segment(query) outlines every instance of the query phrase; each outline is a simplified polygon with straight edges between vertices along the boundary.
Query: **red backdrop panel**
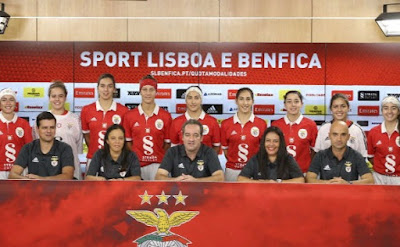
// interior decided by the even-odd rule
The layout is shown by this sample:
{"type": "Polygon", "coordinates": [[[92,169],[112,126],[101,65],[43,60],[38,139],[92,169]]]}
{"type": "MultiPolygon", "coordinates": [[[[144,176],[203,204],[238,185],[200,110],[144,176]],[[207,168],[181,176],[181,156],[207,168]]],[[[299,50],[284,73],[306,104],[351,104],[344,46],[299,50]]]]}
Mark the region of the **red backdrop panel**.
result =
{"type": "Polygon", "coordinates": [[[155,231],[155,227],[146,226],[127,215],[126,210],[147,210],[152,212],[156,208],[164,209],[169,215],[178,211],[195,211],[199,213],[191,220],[179,226],[171,228],[170,231],[192,241],[191,246],[370,246],[397,246],[400,240],[400,236],[397,230],[400,226],[400,200],[398,196],[400,187],[396,186],[304,185],[227,183],[122,182],[98,182],[76,181],[67,182],[45,181],[0,181],[0,216],[4,225],[0,229],[0,246],[25,246],[33,244],[41,246],[136,246],[133,241],[155,231]],[[160,202],[156,196],[163,193],[171,196],[168,200],[168,205],[160,202]],[[180,203],[176,205],[176,200],[173,196],[180,193],[186,196],[185,204],[180,203]],[[153,196],[148,203],[143,204],[140,196],[146,192],[153,196]]]}

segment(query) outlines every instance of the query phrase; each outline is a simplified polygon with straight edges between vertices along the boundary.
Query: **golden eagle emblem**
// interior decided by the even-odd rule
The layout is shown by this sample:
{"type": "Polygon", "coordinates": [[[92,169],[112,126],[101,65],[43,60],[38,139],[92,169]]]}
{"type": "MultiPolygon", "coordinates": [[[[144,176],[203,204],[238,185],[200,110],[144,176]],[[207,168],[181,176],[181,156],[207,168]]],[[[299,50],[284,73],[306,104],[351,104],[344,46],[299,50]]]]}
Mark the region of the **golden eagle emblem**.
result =
{"type": "Polygon", "coordinates": [[[127,210],[126,213],[137,221],[144,224],[148,226],[157,227],[157,233],[162,234],[170,234],[169,230],[173,227],[179,226],[189,221],[200,213],[197,211],[179,211],[173,212],[170,216],[164,209],[154,208],[154,213],[150,211],[146,210],[127,210]]]}

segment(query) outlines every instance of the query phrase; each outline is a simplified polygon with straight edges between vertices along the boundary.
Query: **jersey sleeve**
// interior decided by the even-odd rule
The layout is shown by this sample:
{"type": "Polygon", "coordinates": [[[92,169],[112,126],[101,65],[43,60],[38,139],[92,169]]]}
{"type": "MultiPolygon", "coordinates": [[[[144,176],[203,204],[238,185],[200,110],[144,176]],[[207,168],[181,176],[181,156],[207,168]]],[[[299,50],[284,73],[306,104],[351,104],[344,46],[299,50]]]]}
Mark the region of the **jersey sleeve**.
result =
{"type": "Polygon", "coordinates": [[[81,117],[81,123],[82,131],[85,135],[86,134],[90,132],[89,126],[89,123],[88,123],[86,115],[87,115],[87,107],[83,107],[83,110],[82,108],[80,119],[81,117]]]}
{"type": "Polygon", "coordinates": [[[375,132],[374,129],[370,129],[372,130],[368,133],[367,142],[368,159],[369,158],[373,158],[375,153],[374,144],[373,146],[374,140],[373,142],[375,132]]]}
{"type": "Polygon", "coordinates": [[[320,152],[318,152],[314,157],[312,160],[308,170],[308,172],[312,172],[317,174],[318,176],[320,173],[320,169],[322,162],[322,153],[320,152]]]}
{"type": "Polygon", "coordinates": [[[289,179],[294,178],[303,177],[303,174],[299,166],[296,161],[292,156],[288,154],[288,158],[289,172],[289,179]]]}
{"type": "Polygon", "coordinates": [[[208,163],[209,170],[211,174],[211,175],[215,172],[219,170],[222,170],[218,156],[214,150],[210,148],[209,148],[206,155],[208,163]]]}
{"type": "Polygon", "coordinates": [[[220,129],[221,136],[220,141],[221,139],[221,146],[223,150],[229,149],[228,148],[229,144],[228,137],[226,133],[228,129],[228,122],[226,122],[230,120],[226,119],[221,124],[221,131],[220,129]]]}
{"type": "Polygon", "coordinates": [[[255,154],[247,163],[243,168],[240,173],[239,176],[242,176],[248,178],[255,179],[254,174],[257,173],[256,169],[258,169],[258,164],[257,157],[255,154]]]}
{"type": "Polygon", "coordinates": [[[123,122],[123,126],[125,130],[125,137],[126,141],[132,141],[132,136],[131,121],[131,117],[132,119],[131,114],[132,116],[131,112],[129,112],[125,114],[125,117],[123,122]]]}
{"type": "Polygon", "coordinates": [[[24,122],[24,132],[25,130],[24,139],[24,144],[30,143],[33,139],[33,130],[31,126],[30,126],[28,122],[24,122]]]}
{"type": "Polygon", "coordinates": [[[173,163],[174,159],[174,155],[173,152],[174,148],[169,148],[166,153],[159,167],[160,168],[165,170],[169,172],[170,173],[172,173],[173,163]]]}
{"type": "Polygon", "coordinates": [[[368,156],[367,147],[366,136],[364,132],[359,125],[358,128],[356,140],[357,144],[357,151],[360,152],[363,157],[367,157],[368,156]]]}
{"type": "Polygon", "coordinates": [[[62,168],[67,167],[65,166],[70,166],[74,167],[74,157],[71,146],[69,144],[63,143],[64,144],[65,144],[64,150],[62,152],[60,156],[61,164],[62,164],[62,168]]]}
{"type": "Polygon", "coordinates": [[[141,176],[141,173],[139,160],[135,153],[133,152],[129,152],[129,159],[128,157],[130,175],[133,176],[141,176]]]}
{"type": "Polygon", "coordinates": [[[21,166],[22,168],[26,168],[28,166],[29,158],[29,150],[32,144],[33,143],[29,143],[29,144],[24,145],[21,149],[19,154],[14,164],[21,166]]]}
{"type": "Polygon", "coordinates": [[[318,130],[317,126],[314,121],[311,120],[310,133],[311,131],[310,135],[311,133],[310,140],[310,146],[315,150],[317,136],[318,134],[318,130]]]}
{"type": "Polygon", "coordinates": [[[322,127],[321,127],[317,134],[316,141],[315,140],[314,150],[315,152],[319,152],[319,151],[323,150],[323,144],[324,140],[322,127]]]}
{"type": "Polygon", "coordinates": [[[220,127],[217,120],[214,117],[213,125],[213,129],[212,144],[213,146],[217,146],[217,147],[221,145],[220,134],[221,136],[220,131],[220,127]]]}
{"type": "Polygon", "coordinates": [[[100,171],[101,161],[102,151],[100,150],[98,150],[94,155],[91,161],[86,175],[89,175],[94,176],[98,175],[100,171]]]}
{"type": "Polygon", "coordinates": [[[171,113],[166,112],[165,122],[164,133],[164,142],[167,143],[171,143],[170,132],[172,122],[172,118],[170,114],[171,113]]]}
{"type": "Polygon", "coordinates": [[[179,138],[179,132],[180,130],[178,124],[179,123],[178,119],[174,119],[171,124],[170,131],[170,136],[171,144],[176,145],[178,145],[180,141],[179,138]]]}

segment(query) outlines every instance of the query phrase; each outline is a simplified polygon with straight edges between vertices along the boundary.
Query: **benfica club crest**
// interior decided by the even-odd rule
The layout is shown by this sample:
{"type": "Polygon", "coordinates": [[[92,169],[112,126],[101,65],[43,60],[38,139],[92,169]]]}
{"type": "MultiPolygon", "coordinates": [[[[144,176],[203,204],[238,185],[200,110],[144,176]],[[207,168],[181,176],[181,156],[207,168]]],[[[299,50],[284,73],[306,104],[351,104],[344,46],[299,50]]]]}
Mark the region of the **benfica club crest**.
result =
{"type": "MultiPolygon", "coordinates": [[[[170,213],[169,215],[165,209],[156,208],[152,211],[148,210],[126,210],[127,214],[138,222],[145,224],[147,226],[154,227],[158,230],[140,237],[134,241],[138,247],[151,247],[155,246],[166,247],[182,247],[190,245],[191,241],[181,236],[170,231],[171,228],[179,226],[190,221],[199,214],[199,211],[177,211],[170,213]]],[[[166,195],[163,190],[161,195],[155,195],[159,200],[158,206],[163,203],[168,204],[168,199],[172,195],[166,195]]],[[[175,206],[180,203],[185,205],[185,200],[188,196],[183,195],[181,191],[179,194],[173,196],[176,200],[175,206]]],[[[151,205],[151,199],[154,195],[149,195],[146,190],[143,195],[139,195],[142,199],[142,204],[147,203],[151,205]]]]}

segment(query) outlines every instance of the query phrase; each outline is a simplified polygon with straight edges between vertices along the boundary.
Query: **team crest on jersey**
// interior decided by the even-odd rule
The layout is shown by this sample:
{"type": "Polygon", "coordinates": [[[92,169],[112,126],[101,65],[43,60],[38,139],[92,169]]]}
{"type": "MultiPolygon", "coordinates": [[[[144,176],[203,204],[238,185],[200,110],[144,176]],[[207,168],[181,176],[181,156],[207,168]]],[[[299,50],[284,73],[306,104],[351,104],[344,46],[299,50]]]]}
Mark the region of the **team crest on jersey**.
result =
{"type": "Polygon", "coordinates": [[[308,138],[307,137],[308,133],[306,129],[300,129],[298,132],[298,136],[302,139],[308,138]]]}
{"type": "Polygon", "coordinates": [[[20,138],[22,138],[24,135],[24,129],[20,127],[17,127],[15,130],[16,135],[20,138]]]}
{"type": "Polygon", "coordinates": [[[161,119],[157,119],[155,122],[155,127],[159,130],[161,130],[163,128],[164,124],[163,120],[161,119]]]}
{"type": "Polygon", "coordinates": [[[395,141],[396,144],[399,148],[400,146],[400,136],[398,136],[395,141]]]}
{"type": "Polygon", "coordinates": [[[112,118],[112,122],[115,124],[120,124],[121,122],[121,117],[118,115],[114,115],[112,118]]]}
{"type": "Polygon", "coordinates": [[[355,137],[351,136],[350,137],[349,142],[352,144],[356,143],[355,142],[355,137]]]}
{"type": "Polygon", "coordinates": [[[58,156],[52,156],[51,159],[51,164],[54,168],[55,167],[58,165],[58,158],[59,160],[58,156]]]}
{"type": "Polygon", "coordinates": [[[292,137],[289,138],[289,143],[293,144],[294,142],[294,138],[292,137]]]}
{"type": "Polygon", "coordinates": [[[203,125],[203,136],[208,134],[209,132],[209,127],[207,125],[203,125]]]}
{"type": "Polygon", "coordinates": [[[352,163],[348,161],[346,161],[345,164],[345,168],[346,172],[350,173],[352,168],[350,167],[352,167],[352,163]]]}
{"type": "Polygon", "coordinates": [[[199,171],[203,171],[204,169],[204,161],[202,160],[198,160],[197,163],[197,167],[199,171]]]}
{"type": "Polygon", "coordinates": [[[252,127],[251,130],[251,135],[254,137],[258,137],[260,133],[259,128],[257,127],[252,127]]]}

